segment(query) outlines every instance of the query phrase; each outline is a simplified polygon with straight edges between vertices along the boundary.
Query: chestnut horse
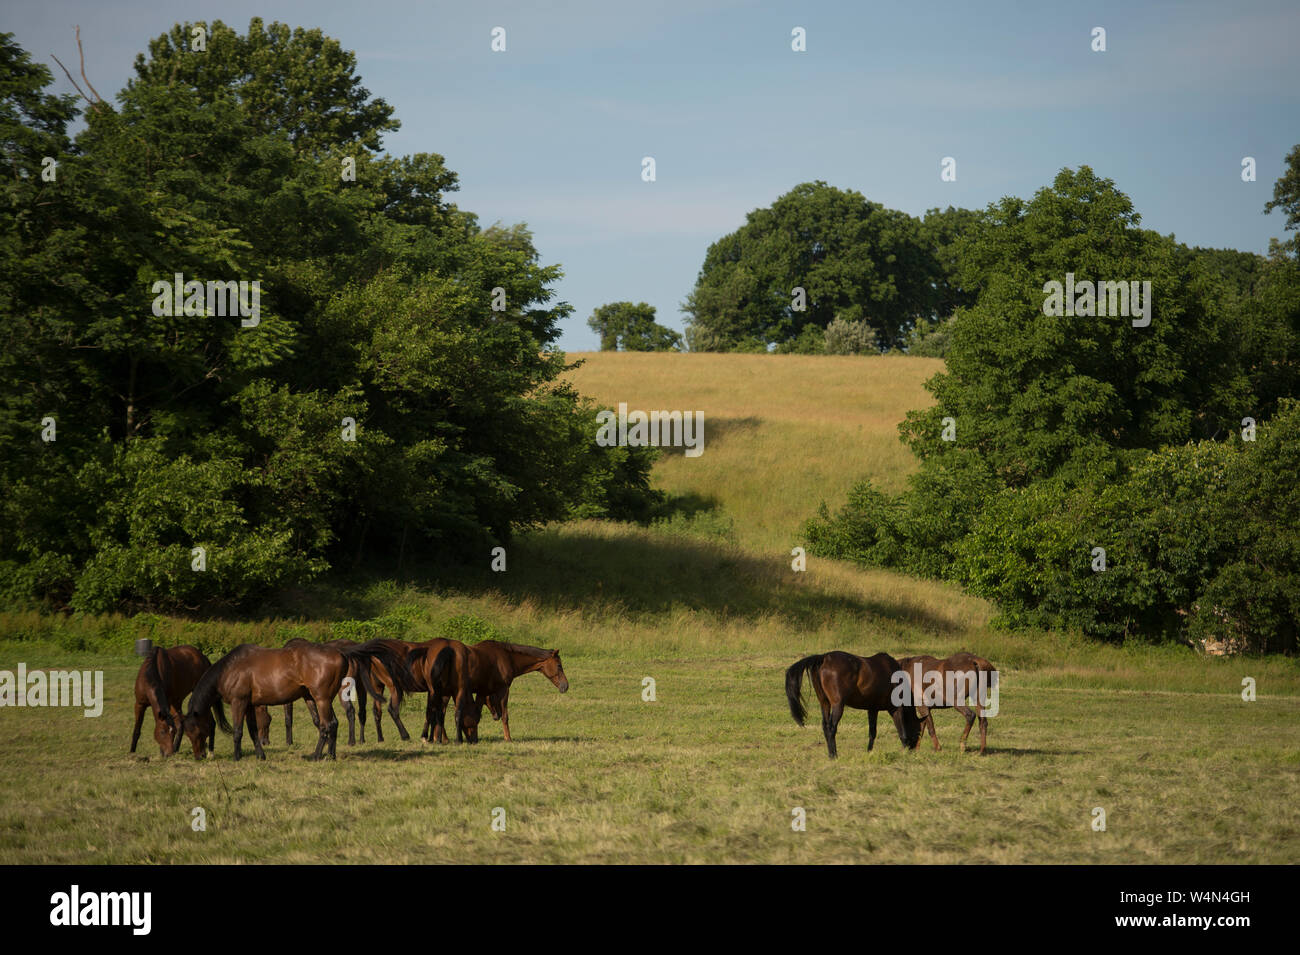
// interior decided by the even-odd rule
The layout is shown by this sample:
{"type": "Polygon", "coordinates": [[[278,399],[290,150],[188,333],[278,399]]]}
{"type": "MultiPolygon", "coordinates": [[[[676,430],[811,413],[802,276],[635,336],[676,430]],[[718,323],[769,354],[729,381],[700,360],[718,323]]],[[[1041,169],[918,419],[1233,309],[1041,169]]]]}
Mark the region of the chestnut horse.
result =
{"type": "Polygon", "coordinates": [[[469,646],[469,667],[470,687],[474,698],[464,718],[466,738],[471,743],[478,740],[477,725],[485,702],[495,719],[502,722],[505,741],[511,741],[508,719],[508,698],[512,681],[518,677],[538,670],[562,693],[567,692],[569,684],[563,669],[558,650],[519,645],[493,640],[485,640],[469,646]]]}
{"type": "Polygon", "coordinates": [[[980,754],[985,755],[987,719],[984,715],[989,693],[995,690],[998,676],[996,667],[987,660],[966,652],[960,652],[942,660],[926,655],[907,657],[899,660],[899,664],[908,674],[915,693],[915,707],[923,727],[928,727],[935,751],[940,750],[931,711],[940,708],[954,708],[964,716],[966,723],[959,748],[964,753],[968,736],[978,715],[980,731],[980,754]],[[969,699],[974,702],[974,710],[964,705],[969,699]]]}
{"type": "Polygon", "coordinates": [[[154,737],[163,756],[171,756],[179,746],[183,730],[183,716],[182,703],[211,665],[207,658],[194,646],[183,645],[167,649],[155,647],[150,650],[138,672],[135,683],[135,705],[134,724],[129,751],[135,753],[146,709],[151,709],[155,720],[154,737]]]}
{"type": "Polygon", "coordinates": [[[786,694],[791,713],[797,725],[804,726],[806,713],[802,696],[802,680],[806,673],[819,701],[822,712],[822,726],[830,758],[837,757],[836,740],[837,729],[845,706],[868,710],[869,720],[868,752],[872,749],[876,735],[877,713],[882,710],[889,712],[895,723],[899,737],[905,749],[915,749],[920,739],[920,723],[907,691],[905,674],[896,660],[886,653],[863,657],[840,651],[806,657],[786,670],[786,694]]]}
{"type": "MultiPolygon", "coordinates": [[[[358,663],[354,660],[349,662],[348,677],[352,678],[352,693],[347,693],[345,688],[340,689],[339,698],[349,726],[348,745],[356,745],[356,725],[359,711],[360,741],[364,743],[366,691],[365,684],[358,679],[357,669],[358,663]]],[[[293,745],[293,703],[287,703],[284,707],[286,745],[293,745]]],[[[336,639],[317,644],[341,650],[359,645],[354,641],[343,639],[336,639]]],[[[307,699],[307,706],[314,725],[319,729],[319,716],[312,700],[307,699]]],[[[258,711],[258,725],[264,744],[270,741],[262,726],[262,710],[258,711]]],[[[286,643],[285,647],[298,643],[313,643],[302,638],[294,638],[286,643]]]]}
{"type": "Polygon", "coordinates": [[[389,639],[377,639],[370,642],[386,646],[399,662],[394,668],[378,658],[369,662],[370,676],[374,687],[386,689],[390,695],[386,702],[382,693],[372,691],[377,740],[383,743],[382,722],[382,708],[385,701],[402,740],[409,740],[410,736],[400,717],[400,707],[406,693],[427,692],[423,674],[424,670],[422,655],[427,647],[437,640],[423,643],[389,639]]]}
{"type": "MultiPolygon", "coordinates": [[[[310,759],[320,759],[327,745],[330,758],[336,758],[337,720],[333,714],[332,700],[339,692],[352,660],[362,664],[356,669],[364,681],[370,681],[368,662],[377,658],[398,671],[405,664],[377,640],[360,647],[336,648],[311,643],[290,641],[294,644],[281,649],[267,649],[247,644],[239,646],[216,663],[200,678],[194,689],[184,723],[184,734],[190,739],[196,759],[205,754],[205,740],[211,738],[213,719],[234,736],[234,759],[242,758],[242,725],[251,708],[291,703],[298,699],[310,700],[317,712],[319,735],[316,749],[310,759]],[[232,706],[233,730],[227,721],[221,704],[223,700],[232,706]]],[[[251,733],[258,759],[265,759],[261,734],[251,733]]]]}

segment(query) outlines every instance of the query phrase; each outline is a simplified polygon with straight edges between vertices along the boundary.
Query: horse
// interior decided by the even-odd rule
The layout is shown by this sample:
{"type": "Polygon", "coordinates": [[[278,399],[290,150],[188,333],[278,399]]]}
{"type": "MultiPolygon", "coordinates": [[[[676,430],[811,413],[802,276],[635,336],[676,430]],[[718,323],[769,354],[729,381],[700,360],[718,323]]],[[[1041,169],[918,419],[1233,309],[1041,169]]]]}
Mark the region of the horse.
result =
{"type": "Polygon", "coordinates": [[[457,743],[472,735],[471,743],[477,739],[478,712],[471,707],[472,693],[469,667],[470,655],[469,647],[460,641],[443,638],[436,638],[414,650],[408,659],[414,674],[425,686],[428,693],[424,726],[421,733],[421,740],[448,742],[444,726],[446,703],[449,698],[455,701],[455,720],[457,731],[457,743]],[[473,729],[469,731],[466,720],[472,717],[473,729]]]}
{"type": "Polygon", "coordinates": [[[987,660],[966,652],[960,652],[942,660],[926,655],[907,657],[897,661],[908,674],[916,696],[916,710],[923,727],[927,727],[935,750],[940,750],[931,711],[940,708],[954,708],[964,716],[966,723],[959,748],[963,753],[974,721],[978,716],[980,731],[980,756],[986,753],[987,719],[984,714],[989,692],[997,686],[997,668],[987,660]],[[964,706],[969,697],[974,700],[974,709],[964,706]]]}
{"type": "MultiPolygon", "coordinates": [[[[421,655],[432,641],[424,643],[387,639],[376,639],[371,644],[382,644],[389,648],[399,662],[393,667],[380,660],[371,660],[369,665],[371,678],[376,687],[381,686],[389,691],[388,708],[402,740],[410,740],[410,735],[400,718],[400,707],[406,693],[428,691],[424,681],[421,655]]],[[[382,706],[386,701],[384,696],[376,690],[372,690],[376,732],[379,743],[384,741],[382,730],[382,706]]]]}
{"type": "Polygon", "coordinates": [[[164,757],[174,754],[181,742],[183,716],[181,704],[211,665],[207,658],[194,646],[183,645],[167,649],[155,647],[150,650],[138,672],[134,686],[135,700],[134,724],[129,751],[135,753],[146,709],[152,709],[155,721],[154,737],[164,757]]]}
{"type": "MultiPolygon", "coordinates": [[[[359,707],[360,741],[364,744],[366,691],[364,683],[358,680],[356,661],[350,661],[347,676],[352,677],[354,694],[348,694],[344,688],[340,689],[339,698],[349,725],[348,745],[356,745],[356,725],[359,707]]],[[[293,745],[293,703],[286,703],[284,707],[286,745],[293,745]]],[[[318,644],[313,644],[340,649],[350,648],[359,645],[354,641],[343,639],[336,639],[318,644]]],[[[314,724],[319,730],[319,716],[312,701],[307,699],[307,707],[314,724]]],[[[294,638],[286,643],[285,647],[298,643],[313,643],[302,638],[294,638]]],[[[263,744],[269,742],[267,734],[263,732],[263,744]]],[[[261,710],[258,716],[259,732],[261,728],[261,710]]]]}
{"type": "Polygon", "coordinates": [[[569,685],[558,650],[519,645],[493,640],[486,640],[468,646],[470,656],[469,663],[470,688],[475,696],[465,716],[466,739],[472,743],[478,740],[477,727],[482,708],[485,703],[495,719],[502,723],[505,741],[511,741],[508,719],[508,700],[511,682],[518,677],[536,671],[542,672],[561,693],[567,692],[569,685]]]}
{"type": "Polygon", "coordinates": [[[896,688],[908,680],[898,661],[884,652],[865,657],[839,651],[804,657],[786,670],[786,694],[791,714],[798,725],[804,725],[806,713],[802,696],[802,680],[806,673],[820,703],[822,712],[822,726],[830,758],[837,757],[836,733],[845,706],[867,710],[869,718],[868,752],[874,747],[878,711],[889,711],[905,750],[914,750],[919,743],[920,723],[905,686],[896,692],[896,688]]]}
{"type": "MultiPolygon", "coordinates": [[[[374,641],[361,647],[335,648],[303,641],[281,649],[266,649],[249,644],[241,645],[212,665],[195,686],[183,726],[197,760],[205,754],[205,739],[211,739],[213,719],[234,736],[234,759],[241,760],[243,722],[250,708],[291,703],[298,698],[310,700],[318,714],[318,743],[311,760],[319,760],[327,745],[330,759],[335,759],[338,722],[333,713],[332,700],[338,692],[353,660],[363,664],[376,659],[399,671],[404,664],[389,648],[374,641]],[[227,722],[221,702],[230,702],[234,726],[227,722]]],[[[258,759],[266,759],[260,733],[252,733],[258,759]]],[[[368,665],[356,667],[364,683],[370,680],[368,665]]]]}

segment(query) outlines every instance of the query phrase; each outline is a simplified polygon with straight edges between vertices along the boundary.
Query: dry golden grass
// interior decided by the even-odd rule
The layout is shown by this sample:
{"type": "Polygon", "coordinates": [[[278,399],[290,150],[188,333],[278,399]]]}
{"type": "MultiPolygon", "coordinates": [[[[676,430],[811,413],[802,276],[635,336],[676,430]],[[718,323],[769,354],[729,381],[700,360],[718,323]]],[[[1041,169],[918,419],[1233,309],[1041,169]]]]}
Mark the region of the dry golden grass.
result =
{"type": "Polygon", "coordinates": [[[679,451],[665,452],[654,471],[656,484],[671,493],[697,493],[716,498],[723,509],[735,518],[739,542],[763,550],[787,549],[797,542],[797,530],[822,499],[837,506],[855,481],[870,476],[883,490],[898,492],[916,464],[898,438],[897,427],[907,411],[932,403],[922,384],[943,366],[937,358],[715,354],[612,353],[570,354],[584,363],[567,376],[581,392],[610,407],[624,401],[630,409],[700,411],[704,414],[705,452],[698,458],[687,458],[679,451]]]}

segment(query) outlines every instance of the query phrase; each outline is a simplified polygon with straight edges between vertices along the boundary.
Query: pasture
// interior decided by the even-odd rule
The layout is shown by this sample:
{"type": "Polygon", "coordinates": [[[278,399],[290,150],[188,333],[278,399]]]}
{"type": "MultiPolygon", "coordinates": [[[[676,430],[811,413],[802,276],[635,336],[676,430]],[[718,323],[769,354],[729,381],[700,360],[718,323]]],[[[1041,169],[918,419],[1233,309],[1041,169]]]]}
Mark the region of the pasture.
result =
{"type": "MultiPolygon", "coordinates": [[[[667,454],[656,466],[656,481],[683,504],[672,520],[647,528],[587,522],[545,528],[511,545],[507,572],[369,568],[284,597],[263,620],[198,622],[166,618],[53,618],[0,613],[0,669],[101,669],[107,694],[102,717],[85,719],[79,709],[0,709],[0,863],[468,862],[858,862],[1207,863],[1300,861],[1300,666],[1292,659],[1207,659],[1180,648],[1110,647],[1061,633],[1005,633],[989,628],[990,606],[945,585],[810,558],[807,573],[792,573],[788,553],[821,497],[836,507],[855,478],[868,475],[896,490],[912,467],[895,429],[905,411],[926,401],[920,385],[940,364],[928,359],[720,355],[592,355],[571,377],[582,391],[608,404],[705,411],[706,451],[698,460],[667,454]],[[297,704],[294,748],[285,748],[281,713],[275,710],[267,761],[231,762],[231,737],[217,733],[217,760],[161,759],[147,731],[135,756],[127,754],[135,672],[130,636],[225,647],[244,640],[277,646],[290,636],[328,637],[339,622],[388,616],[406,620],[409,640],[427,639],[449,618],[474,614],[512,641],[561,649],[571,689],[562,696],[539,674],[520,678],[511,693],[511,744],[485,713],[477,747],[401,742],[385,715],[385,742],[348,747],[342,725],[337,762],[308,762],[316,738],[302,703],[297,704]],[[796,727],[784,702],[784,669],[798,658],[831,649],[943,656],[965,648],[1000,666],[1000,714],[989,720],[988,756],[956,752],[962,721],[951,709],[933,714],[942,749],[904,753],[886,716],[873,753],[866,753],[866,713],[849,709],[839,729],[839,760],[828,761],[812,695],[810,726],[796,727]],[[795,807],[806,810],[806,831],[790,828],[795,807]],[[1259,698],[1242,700],[1242,680],[1254,679],[1259,698]],[[206,831],[190,828],[195,807],[205,809],[206,831]],[[1096,807],[1106,811],[1105,832],[1092,828],[1096,807]],[[642,700],[645,677],[654,679],[655,701],[642,700]],[[504,809],[504,832],[492,829],[497,808],[504,809]]],[[[418,695],[402,713],[415,736],[425,699],[418,695]]]]}

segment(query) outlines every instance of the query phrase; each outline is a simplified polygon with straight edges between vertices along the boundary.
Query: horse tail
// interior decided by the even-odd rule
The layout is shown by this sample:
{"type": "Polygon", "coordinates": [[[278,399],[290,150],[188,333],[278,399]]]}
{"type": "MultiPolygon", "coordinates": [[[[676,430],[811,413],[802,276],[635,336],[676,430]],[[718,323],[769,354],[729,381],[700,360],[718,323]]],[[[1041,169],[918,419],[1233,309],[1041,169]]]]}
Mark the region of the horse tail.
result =
{"type": "Polygon", "coordinates": [[[445,685],[445,681],[449,671],[455,667],[455,653],[451,647],[447,646],[442,649],[434,660],[430,681],[430,692],[441,692],[445,685]]]}
{"type": "Polygon", "coordinates": [[[382,640],[373,640],[361,646],[339,649],[347,661],[358,661],[357,671],[361,677],[367,692],[372,696],[382,701],[384,695],[375,687],[370,670],[369,661],[378,660],[389,672],[399,689],[403,684],[403,679],[413,684],[405,660],[382,640]]]}
{"type": "Polygon", "coordinates": [[[805,725],[806,711],[803,701],[802,683],[805,673],[809,673],[809,680],[813,678],[823,662],[825,654],[817,654],[803,658],[787,669],[786,674],[786,693],[792,717],[799,726],[805,725]]]}
{"type": "Polygon", "coordinates": [[[165,651],[158,647],[152,647],[149,652],[143,665],[144,675],[149,692],[153,695],[156,715],[170,722],[170,707],[166,690],[167,674],[170,669],[170,662],[165,651]]]}

